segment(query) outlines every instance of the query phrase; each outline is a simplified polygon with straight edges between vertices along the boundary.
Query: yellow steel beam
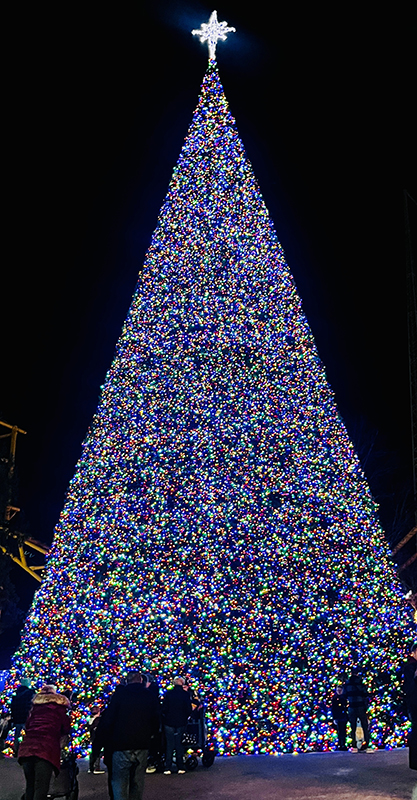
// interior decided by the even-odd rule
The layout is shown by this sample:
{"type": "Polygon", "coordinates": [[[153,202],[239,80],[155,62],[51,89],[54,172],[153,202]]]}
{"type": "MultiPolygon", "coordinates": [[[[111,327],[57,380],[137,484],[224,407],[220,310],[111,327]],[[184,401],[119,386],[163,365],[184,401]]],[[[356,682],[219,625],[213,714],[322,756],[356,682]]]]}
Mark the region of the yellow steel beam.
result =
{"type": "Polygon", "coordinates": [[[34,578],[39,582],[41,582],[41,577],[29,567],[26,563],[26,558],[23,563],[19,558],[9,553],[6,548],[0,545],[0,549],[5,553],[16,563],[23,569],[26,571],[34,578]]]}
{"type": "Polygon", "coordinates": [[[18,433],[26,434],[27,432],[23,430],[18,428],[17,426],[11,425],[2,421],[0,421],[0,426],[3,426],[11,430],[15,429],[18,433]]]}
{"type": "Polygon", "coordinates": [[[28,539],[24,539],[24,543],[32,548],[32,549],[37,551],[45,555],[49,552],[49,548],[45,545],[45,546],[29,538],[28,539]]]}

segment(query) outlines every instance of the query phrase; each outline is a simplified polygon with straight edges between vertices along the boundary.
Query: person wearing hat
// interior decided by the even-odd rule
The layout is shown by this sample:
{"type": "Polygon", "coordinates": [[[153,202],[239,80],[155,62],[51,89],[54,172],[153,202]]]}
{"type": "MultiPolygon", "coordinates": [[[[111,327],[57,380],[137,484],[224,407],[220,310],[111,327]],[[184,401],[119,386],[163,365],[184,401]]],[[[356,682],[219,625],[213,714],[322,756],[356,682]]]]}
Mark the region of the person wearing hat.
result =
{"type": "Polygon", "coordinates": [[[404,689],[408,713],[412,726],[409,737],[409,765],[411,769],[417,770],[417,642],[414,642],[407,660],[403,665],[404,689]]]}
{"type": "Polygon", "coordinates": [[[70,720],[67,712],[70,706],[70,700],[64,695],[58,693],[55,686],[49,684],[42,686],[40,693],[34,695],[32,708],[26,723],[26,733],[23,741],[20,745],[18,753],[18,760],[22,767],[25,774],[26,782],[25,800],[46,800],[52,773],[58,774],[60,770],[61,738],[67,736],[70,731],[70,720]]]}
{"type": "Polygon", "coordinates": [[[25,724],[32,706],[32,701],[35,694],[35,690],[31,688],[31,681],[27,678],[23,678],[11,700],[11,727],[15,728],[13,748],[13,756],[17,757],[20,739],[22,732],[25,728],[25,724]]]}

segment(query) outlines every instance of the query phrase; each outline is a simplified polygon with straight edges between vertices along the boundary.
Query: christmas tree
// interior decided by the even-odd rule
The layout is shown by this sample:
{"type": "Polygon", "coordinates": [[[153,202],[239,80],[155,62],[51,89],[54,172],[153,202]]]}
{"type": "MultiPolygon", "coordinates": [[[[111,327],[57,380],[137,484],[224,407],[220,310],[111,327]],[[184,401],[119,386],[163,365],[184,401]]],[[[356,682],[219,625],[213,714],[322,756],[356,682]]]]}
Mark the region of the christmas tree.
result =
{"type": "Polygon", "coordinates": [[[329,700],[344,671],[359,663],[371,694],[372,741],[376,746],[404,743],[404,716],[392,713],[398,699],[398,665],[412,631],[365,476],[338,411],[285,258],[226,102],[209,35],[210,57],[199,100],[162,208],[120,339],[57,526],[46,572],[28,617],[13,669],[38,681],[53,678],[61,689],[69,685],[77,690],[76,743],[84,745],[87,710],[94,700],[107,698],[127,668],[138,667],[156,672],[163,687],[178,673],[188,674],[206,698],[209,740],[219,754],[272,753],[335,747],[336,735],[329,718],[329,700]]]}

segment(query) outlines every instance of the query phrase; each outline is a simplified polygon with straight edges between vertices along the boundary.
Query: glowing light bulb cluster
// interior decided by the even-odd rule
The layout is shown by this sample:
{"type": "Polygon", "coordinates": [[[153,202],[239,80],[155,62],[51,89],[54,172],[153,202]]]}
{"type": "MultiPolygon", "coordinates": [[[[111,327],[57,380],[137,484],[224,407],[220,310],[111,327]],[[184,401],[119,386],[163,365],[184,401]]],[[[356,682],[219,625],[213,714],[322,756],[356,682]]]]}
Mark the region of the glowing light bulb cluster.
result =
{"type": "Polygon", "coordinates": [[[167,193],[121,337],[58,524],[45,575],[26,622],[20,648],[14,660],[13,678],[24,672],[38,682],[52,678],[61,689],[72,685],[78,696],[75,714],[76,744],[81,750],[87,745],[86,722],[92,701],[105,700],[125,671],[135,665],[158,673],[162,687],[177,673],[187,673],[206,699],[209,739],[219,754],[284,752],[335,748],[336,734],[330,720],[330,699],[336,685],[353,662],[360,663],[371,695],[372,744],[390,747],[404,742],[406,723],[398,704],[400,681],[397,669],[413,630],[376,516],[376,507],[336,405],[283,253],[227,105],[214,60],[210,61],[194,116],[167,193]]]}

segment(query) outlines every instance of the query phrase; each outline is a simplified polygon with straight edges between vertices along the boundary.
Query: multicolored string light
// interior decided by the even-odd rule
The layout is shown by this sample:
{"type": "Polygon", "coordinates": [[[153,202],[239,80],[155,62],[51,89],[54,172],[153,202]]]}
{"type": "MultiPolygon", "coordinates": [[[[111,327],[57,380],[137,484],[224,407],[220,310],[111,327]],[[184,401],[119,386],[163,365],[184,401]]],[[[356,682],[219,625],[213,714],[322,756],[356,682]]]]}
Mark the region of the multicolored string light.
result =
{"type": "Polygon", "coordinates": [[[81,750],[86,743],[85,723],[93,700],[106,698],[127,668],[137,666],[157,672],[163,687],[178,673],[187,673],[206,698],[209,739],[219,754],[284,752],[335,748],[336,738],[329,712],[331,696],[344,671],[359,662],[371,695],[372,743],[381,747],[404,743],[405,717],[396,708],[399,687],[398,666],[413,631],[377,518],[377,509],[337,408],[278,239],[227,105],[214,60],[208,66],[196,111],[165,199],[127,319],[69,490],[43,580],[28,617],[13,673],[30,675],[37,681],[54,678],[61,689],[69,685],[77,689],[76,741],[81,750]]]}

